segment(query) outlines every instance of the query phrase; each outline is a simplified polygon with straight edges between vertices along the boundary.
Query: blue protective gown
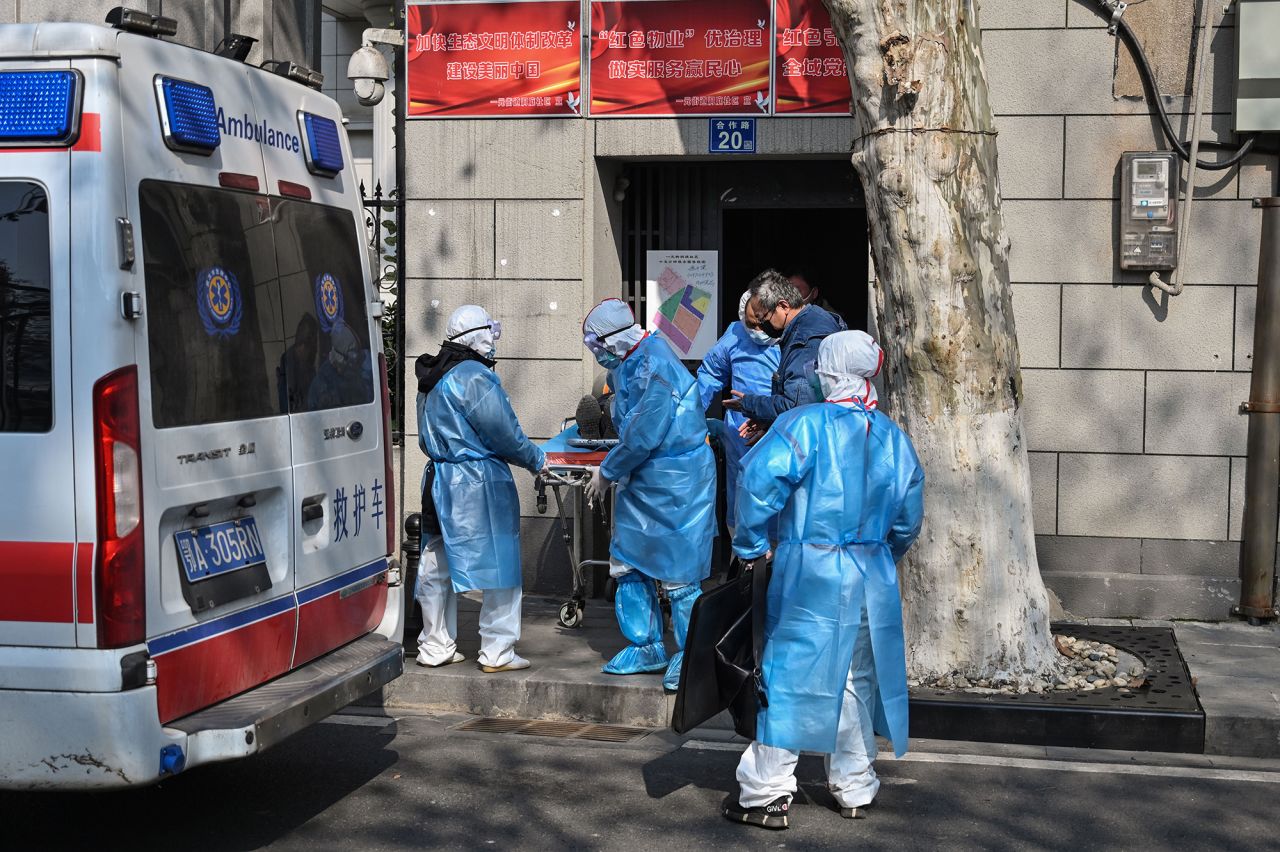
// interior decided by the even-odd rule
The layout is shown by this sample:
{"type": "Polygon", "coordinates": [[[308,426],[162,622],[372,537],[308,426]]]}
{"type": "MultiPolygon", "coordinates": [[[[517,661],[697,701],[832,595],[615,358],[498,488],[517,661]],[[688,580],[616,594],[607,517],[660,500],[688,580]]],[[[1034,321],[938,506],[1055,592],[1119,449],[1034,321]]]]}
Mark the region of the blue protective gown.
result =
{"type": "MultiPolygon", "coordinates": [[[[705,357],[697,373],[701,409],[705,411],[715,397],[726,389],[736,390],[744,394],[769,394],[773,377],[779,366],[779,347],[760,344],[752,340],[742,322],[733,322],[705,357]]],[[[740,410],[726,409],[724,415],[725,428],[721,438],[724,451],[727,506],[726,523],[731,528],[736,526],[735,502],[742,458],[747,450],[746,441],[738,434],[738,427],[748,419],[740,410]]]]}
{"type": "Polygon", "coordinates": [[[466,361],[452,368],[428,394],[418,393],[417,408],[421,447],[437,466],[432,495],[438,515],[455,591],[518,588],[522,582],[519,535],[519,500],[508,462],[535,472],[545,465],[545,454],[527,439],[495,372],[476,361],[466,361]]]}
{"type": "Polygon", "coordinates": [[[628,565],[659,581],[674,584],[699,582],[709,576],[712,541],[715,533],[715,466],[695,380],[665,341],[653,334],[644,338],[619,366],[610,372],[609,383],[615,393],[613,417],[620,440],[601,463],[602,476],[617,483],[610,554],[614,561],[628,565]]]}
{"type": "Polygon", "coordinates": [[[757,741],[788,750],[834,751],[843,692],[850,669],[864,600],[869,624],[878,696],[873,712],[876,731],[890,739],[899,756],[907,749],[908,703],[901,607],[895,565],[918,535],[923,517],[924,474],[908,437],[886,416],[874,411],[821,402],[786,411],[745,458],[734,547],[740,559],[753,559],[767,552],[766,526],[770,517],[781,511],[779,541],[769,584],[763,676],[769,706],[759,709],[757,741]]]}

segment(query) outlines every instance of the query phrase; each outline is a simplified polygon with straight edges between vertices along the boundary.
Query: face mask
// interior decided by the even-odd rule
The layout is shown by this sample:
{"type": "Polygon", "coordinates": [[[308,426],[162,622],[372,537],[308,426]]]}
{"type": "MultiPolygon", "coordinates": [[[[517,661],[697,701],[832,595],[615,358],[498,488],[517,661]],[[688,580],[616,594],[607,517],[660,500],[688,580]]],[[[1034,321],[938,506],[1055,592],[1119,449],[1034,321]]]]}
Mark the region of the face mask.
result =
{"type": "Polygon", "coordinates": [[[820,401],[825,399],[826,395],[822,380],[818,374],[810,372],[807,377],[811,388],[814,394],[816,399],[820,401]]]}
{"type": "Polygon", "coordinates": [[[496,360],[496,347],[490,346],[486,352],[484,356],[487,360],[492,361],[496,360]]]}
{"type": "Polygon", "coordinates": [[[622,359],[617,355],[606,350],[602,352],[594,353],[597,363],[606,370],[613,370],[622,363],[622,359]]]}
{"type": "Polygon", "coordinates": [[[771,337],[761,329],[747,329],[748,336],[755,343],[762,346],[766,346],[777,345],[778,339],[771,337]]]}
{"type": "Polygon", "coordinates": [[[760,329],[763,333],[776,342],[783,335],[783,330],[774,328],[768,321],[765,321],[760,323],[760,329]]]}

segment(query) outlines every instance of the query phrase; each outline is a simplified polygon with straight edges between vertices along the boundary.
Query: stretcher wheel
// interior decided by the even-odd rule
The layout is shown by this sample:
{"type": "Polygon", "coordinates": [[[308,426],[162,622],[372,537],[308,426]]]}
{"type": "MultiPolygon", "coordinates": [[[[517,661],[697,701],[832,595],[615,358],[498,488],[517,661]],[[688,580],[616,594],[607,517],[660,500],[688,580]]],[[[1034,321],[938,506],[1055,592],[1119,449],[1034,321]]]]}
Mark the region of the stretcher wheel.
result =
{"type": "Polygon", "coordinates": [[[568,601],[561,605],[558,614],[558,620],[560,625],[567,628],[575,628],[580,626],[582,622],[584,613],[582,608],[572,601],[568,601]]]}

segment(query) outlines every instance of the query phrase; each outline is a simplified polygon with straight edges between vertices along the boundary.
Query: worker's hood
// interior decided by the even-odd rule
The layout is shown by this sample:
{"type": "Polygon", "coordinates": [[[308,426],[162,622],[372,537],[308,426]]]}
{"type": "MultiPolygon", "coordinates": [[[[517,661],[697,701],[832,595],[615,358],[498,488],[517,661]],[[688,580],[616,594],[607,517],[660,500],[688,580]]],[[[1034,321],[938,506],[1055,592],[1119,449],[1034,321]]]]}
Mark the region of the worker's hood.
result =
{"type": "Polygon", "coordinates": [[[493,368],[495,362],[482,356],[466,345],[450,341],[445,341],[436,355],[420,355],[415,364],[415,373],[418,379],[418,391],[427,394],[456,366],[468,360],[476,361],[489,368],[493,368]]]}

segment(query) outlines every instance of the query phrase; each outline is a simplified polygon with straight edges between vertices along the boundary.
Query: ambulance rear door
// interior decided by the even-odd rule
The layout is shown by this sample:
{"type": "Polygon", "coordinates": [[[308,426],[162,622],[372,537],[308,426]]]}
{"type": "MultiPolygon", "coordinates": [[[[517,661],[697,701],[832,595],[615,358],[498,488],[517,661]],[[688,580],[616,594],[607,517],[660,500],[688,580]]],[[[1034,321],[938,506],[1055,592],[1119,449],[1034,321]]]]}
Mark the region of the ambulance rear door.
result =
{"type": "Polygon", "coordinates": [[[149,38],[121,35],[122,89],[129,96],[126,133],[129,216],[136,228],[145,338],[139,356],[145,475],[148,649],[156,662],[161,722],[174,719],[256,686],[290,669],[296,633],[293,564],[293,521],[296,511],[285,384],[281,368],[285,346],[270,197],[267,192],[251,77],[262,72],[227,59],[149,38]]]}
{"type": "Polygon", "coordinates": [[[97,125],[79,115],[84,82],[67,61],[0,61],[0,112],[4,113],[4,137],[0,137],[0,454],[5,472],[0,482],[0,645],[67,646],[75,645],[76,565],[89,566],[92,551],[81,553],[76,544],[72,415],[69,260],[71,208],[70,176],[72,139],[93,140],[97,125]]]}
{"type": "Polygon", "coordinates": [[[393,484],[387,478],[380,371],[381,335],[371,316],[368,259],[356,178],[338,104],[320,93],[288,81],[267,79],[254,91],[274,143],[262,146],[268,184],[273,197],[273,214],[287,348],[285,353],[296,498],[295,574],[299,613],[295,667],[372,630],[381,621],[387,598],[386,574],[393,484]]]}

